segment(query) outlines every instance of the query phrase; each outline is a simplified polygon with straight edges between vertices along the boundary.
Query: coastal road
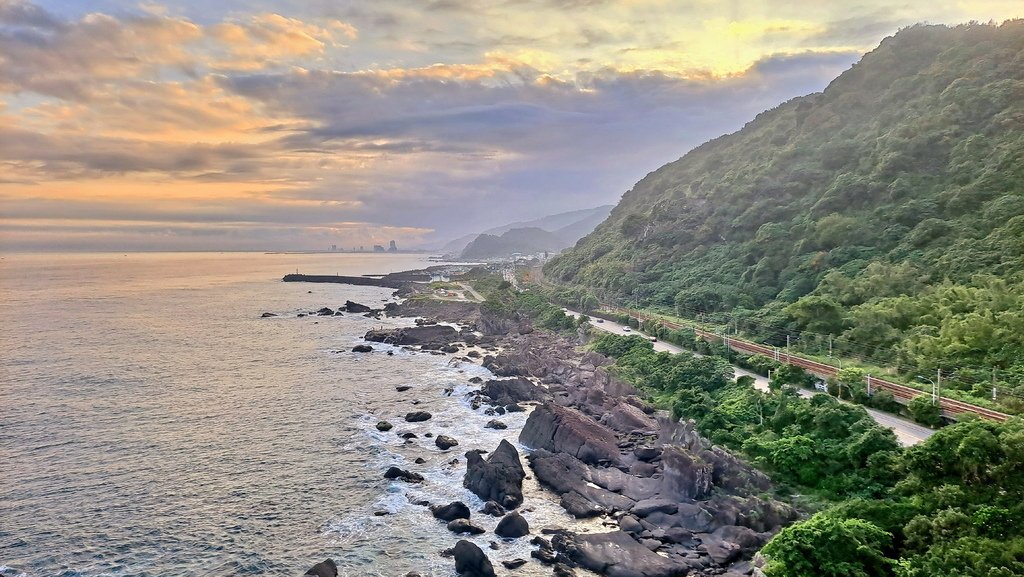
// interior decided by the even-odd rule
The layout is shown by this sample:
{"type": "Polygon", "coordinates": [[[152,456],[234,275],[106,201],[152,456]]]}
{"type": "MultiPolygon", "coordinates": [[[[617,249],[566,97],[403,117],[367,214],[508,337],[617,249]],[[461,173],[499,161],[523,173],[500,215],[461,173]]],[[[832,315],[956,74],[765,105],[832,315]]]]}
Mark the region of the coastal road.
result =
{"type": "MultiPolygon", "coordinates": [[[[898,416],[864,407],[870,416],[881,425],[894,431],[900,443],[904,446],[911,446],[923,441],[932,435],[935,431],[898,416]]],[[[594,317],[591,324],[598,329],[615,334],[626,336],[634,334],[644,335],[627,327],[605,320],[601,323],[594,317]]],[[[767,378],[739,367],[732,366],[737,376],[749,376],[753,378],[755,388],[767,392],[769,383],[767,378]]],[[[653,343],[655,350],[677,354],[684,351],[681,347],[660,340],[653,343]]],[[[798,389],[798,393],[803,397],[808,398],[821,393],[805,389],[798,389]]],[[[567,314],[578,317],[580,313],[568,309],[564,309],[567,314]]]]}

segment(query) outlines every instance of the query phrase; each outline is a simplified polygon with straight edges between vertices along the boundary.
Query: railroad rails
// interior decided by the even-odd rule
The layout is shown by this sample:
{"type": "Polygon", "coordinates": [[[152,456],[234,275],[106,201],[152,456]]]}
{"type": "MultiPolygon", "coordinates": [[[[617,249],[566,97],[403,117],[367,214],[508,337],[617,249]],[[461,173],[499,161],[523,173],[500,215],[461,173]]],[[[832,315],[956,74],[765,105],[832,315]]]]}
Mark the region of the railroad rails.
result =
{"type": "MultiPolygon", "coordinates": [[[[677,330],[687,328],[693,330],[696,335],[708,341],[718,341],[737,351],[763,355],[773,359],[802,368],[814,375],[825,378],[832,378],[840,371],[837,367],[817,361],[790,354],[776,347],[772,347],[707,331],[693,326],[666,321],[624,309],[612,309],[617,312],[628,314],[642,320],[654,320],[669,328],[677,330]]],[[[939,397],[939,404],[945,417],[955,420],[960,415],[966,413],[974,413],[984,418],[1000,422],[1007,420],[1011,415],[987,408],[946,397],[939,397]]],[[[917,396],[930,394],[921,390],[868,375],[866,378],[868,394],[881,390],[889,391],[896,401],[905,405],[917,396]]]]}

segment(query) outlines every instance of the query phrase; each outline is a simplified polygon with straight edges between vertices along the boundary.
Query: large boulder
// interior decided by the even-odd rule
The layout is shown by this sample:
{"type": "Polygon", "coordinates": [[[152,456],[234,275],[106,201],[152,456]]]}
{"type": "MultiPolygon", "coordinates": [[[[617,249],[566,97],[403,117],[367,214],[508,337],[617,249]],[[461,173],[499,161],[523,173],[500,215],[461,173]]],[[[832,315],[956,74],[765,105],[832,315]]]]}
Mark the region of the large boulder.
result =
{"type": "Polygon", "coordinates": [[[404,419],[408,422],[421,422],[426,421],[432,418],[432,414],[426,411],[416,411],[412,412],[408,412],[404,419]]]}
{"type": "Polygon", "coordinates": [[[488,557],[477,545],[465,540],[458,541],[453,550],[456,572],[463,577],[494,577],[495,575],[493,567],[488,557]]]}
{"type": "Polygon", "coordinates": [[[339,310],[343,309],[348,312],[353,313],[365,313],[370,312],[373,310],[371,307],[354,302],[350,300],[347,300],[344,306],[339,309],[339,310]]]}
{"type": "Polygon", "coordinates": [[[458,518],[470,519],[471,513],[467,505],[460,501],[456,501],[446,505],[436,505],[430,507],[431,512],[434,517],[443,521],[450,522],[458,518]]]}
{"type": "Polygon", "coordinates": [[[628,433],[639,430],[643,431],[650,430],[657,430],[657,420],[647,415],[641,408],[621,400],[601,417],[601,422],[615,430],[624,433],[628,433]]]}
{"type": "Polygon", "coordinates": [[[528,522],[518,512],[513,511],[501,519],[494,531],[496,535],[505,538],[516,538],[525,536],[529,534],[530,530],[528,522]]]}
{"type": "Polygon", "coordinates": [[[430,326],[410,327],[391,329],[376,329],[368,331],[364,337],[366,341],[403,345],[430,345],[441,346],[446,345],[460,338],[460,332],[453,327],[446,325],[428,325],[430,326]]]}
{"type": "Polygon", "coordinates": [[[481,534],[485,532],[485,529],[473,523],[468,519],[464,518],[458,518],[451,521],[447,524],[447,529],[452,532],[458,534],[481,534]]]}
{"type": "Polygon", "coordinates": [[[665,447],[662,454],[663,466],[662,494],[667,497],[678,500],[698,500],[706,498],[711,494],[713,466],[706,462],[697,455],[685,449],[674,446],[665,447]]]}
{"type": "Polygon", "coordinates": [[[689,565],[682,561],[664,557],[655,553],[635,540],[628,534],[622,531],[615,531],[610,533],[577,535],[567,544],[565,554],[583,567],[609,577],[684,577],[689,571],[689,565]]]}
{"type": "Polygon", "coordinates": [[[617,464],[621,462],[617,439],[611,431],[575,409],[560,406],[546,402],[531,413],[520,435],[520,442],[532,448],[567,453],[589,464],[610,463],[617,464]]]}
{"type": "Polygon", "coordinates": [[[451,437],[446,435],[438,435],[435,440],[435,444],[439,449],[443,450],[447,450],[459,444],[458,441],[451,437]]]}
{"type": "Polygon", "coordinates": [[[333,560],[328,558],[324,561],[316,564],[303,575],[309,575],[317,577],[339,577],[338,569],[336,564],[333,560]]]}
{"type": "Polygon", "coordinates": [[[485,459],[476,451],[466,452],[467,469],[464,479],[464,486],[485,501],[495,501],[505,508],[516,508],[523,502],[522,484],[525,474],[518,452],[508,441],[502,440],[497,449],[485,459]]]}
{"type": "Polygon", "coordinates": [[[510,404],[541,399],[544,393],[542,389],[524,376],[512,379],[489,380],[481,387],[481,393],[491,399],[491,404],[504,406],[510,404]]]}
{"type": "Polygon", "coordinates": [[[425,479],[417,473],[404,470],[394,466],[391,466],[384,474],[384,478],[392,480],[400,479],[409,482],[417,483],[421,482],[425,479]]]}

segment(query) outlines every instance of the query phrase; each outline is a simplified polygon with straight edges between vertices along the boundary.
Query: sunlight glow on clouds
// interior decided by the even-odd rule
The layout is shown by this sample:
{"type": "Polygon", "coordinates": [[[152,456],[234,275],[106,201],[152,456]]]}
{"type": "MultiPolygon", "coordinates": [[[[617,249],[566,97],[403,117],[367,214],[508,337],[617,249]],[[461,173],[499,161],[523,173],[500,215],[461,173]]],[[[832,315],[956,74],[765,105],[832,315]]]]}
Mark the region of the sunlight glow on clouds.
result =
{"type": "Polygon", "coordinates": [[[0,249],[292,249],[368,245],[394,239],[402,246],[430,243],[511,221],[612,202],[640,177],[705,140],[739,128],[759,112],[792,97],[819,90],[889,33],[919,21],[954,23],[1023,16],[1017,0],[938,1],[894,6],[880,0],[851,4],[804,0],[753,0],[674,2],[662,0],[438,0],[431,2],[384,0],[341,6],[332,1],[190,0],[163,3],[110,0],[90,2],[0,0],[0,249]]]}

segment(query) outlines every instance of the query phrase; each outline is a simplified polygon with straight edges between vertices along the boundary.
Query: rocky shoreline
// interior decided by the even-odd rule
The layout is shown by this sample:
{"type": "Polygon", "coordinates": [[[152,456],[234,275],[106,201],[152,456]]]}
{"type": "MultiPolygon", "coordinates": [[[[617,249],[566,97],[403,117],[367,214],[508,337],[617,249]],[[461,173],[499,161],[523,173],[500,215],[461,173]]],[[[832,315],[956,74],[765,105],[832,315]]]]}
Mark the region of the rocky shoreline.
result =
{"type": "MultiPolygon", "coordinates": [[[[691,423],[674,422],[668,415],[646,404],[634,388],[604,370],[613,360],[592,352],[580,352],[580,339],[533,329],[529,322],[488,317],[477,304],[410,299],[401,304],[389,303],[382,313],[392,317],[418,318],[415,327],[369,330],[365,340],[452,355],[461,362],[480,363],[498,377],[481,383],[468,395],[471,408],[493,418],[486,427],[506,428],[500,417],[512,411],[531,411],[518,437],[529,453],[521,456],[513,444],[503,441],[488,454],[470,450],[465,455],[467,466],[463,485],[487,504],[476,513],[463,503],[416,503],[453,534],[453,547],[438,553],[453,557],[456,573],[471,577],[495,576],[494,566],[480,546],[456,536],[482,534],[485,530],[471,520],[474,513],[501,517],[494,534],[501,539],[532,539],[532,560],[518,559],[501,563],[510,575],[527,562],[549,565],[554,575],[566,576],[581,568],[612,577],[739,576],[758,574],[756,552],[774,533],[797,518],[797,512],[788,505],[764,496],[772,488],[769,479],[751,466],[700,436],[691,423]],[[523,496],[523,480],[531,474],[557,497],[562,508],[577,519],[590,518],[600,521],[606,532],[578,534],[558,527],[543,527],[537,535],[518,511],[531,505],[523,496]]],[[[410,484],[423,481],[418,472],[393,467],[381,474],[410,484]]],[[[333,561],[327,560],[311,568],[307,574],[328,577],[338,575],[333,561]]],[[[442,434],[434,439],[440,449],[457,447],[458,440],[442,434]]],[[[430,414],[418,410],[404,416],[409,423],[431,419],[430,414]]],[[[383,432],[392,424],[382,420],[376,427],[383,432]]]]}

